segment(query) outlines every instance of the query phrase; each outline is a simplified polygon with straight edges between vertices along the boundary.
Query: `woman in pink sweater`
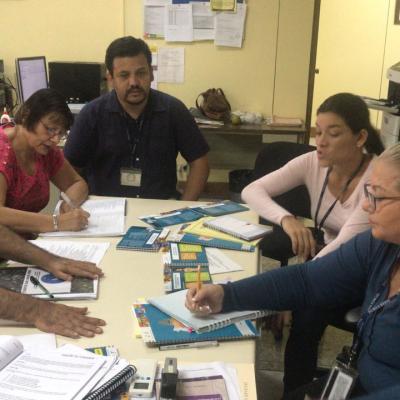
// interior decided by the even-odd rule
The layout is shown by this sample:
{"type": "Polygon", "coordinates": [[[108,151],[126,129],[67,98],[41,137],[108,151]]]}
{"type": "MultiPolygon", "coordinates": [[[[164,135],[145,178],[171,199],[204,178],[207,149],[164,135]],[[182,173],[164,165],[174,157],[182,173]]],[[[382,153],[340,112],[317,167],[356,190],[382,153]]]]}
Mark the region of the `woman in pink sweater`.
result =
{"type": "MultiPolygon", "coordinates": [[[[281,168],[249,184],[242,192],[242,197],[247,204],[262,217],[276,224],[273,235],[278,235],[284,232],[289,240],[282,240],[280,246],[288,246],[287,251],[306,259],[324,255],[332,251],[358,233],[368,229],[368,214],[362,210],[363,186],[369,179],[371,159],[383,151],[383,145],[376,131],[370,123],[368,107],[360,97],[347,93],[340,93],[330,97],[324,101],[317,111],[316,128],[316,150],[293,159],[281,168]],[[309,193],[311,204],[311,212],[314,222],[314,228],[310,229],[300,220],[276,203],[272,198],[286,192],[300,185],[305,185],[309,193]]],[[[294,312],[290,336],[286,347],[285,360],[284,388],[286,393],[312,380],[316,367],[318,344],[325,328],[331,320],[342,317],[345,310],[314,310],[298,313],[294,312]]],[[[268,236],[264,244],[268,248],[268,236]]]]}

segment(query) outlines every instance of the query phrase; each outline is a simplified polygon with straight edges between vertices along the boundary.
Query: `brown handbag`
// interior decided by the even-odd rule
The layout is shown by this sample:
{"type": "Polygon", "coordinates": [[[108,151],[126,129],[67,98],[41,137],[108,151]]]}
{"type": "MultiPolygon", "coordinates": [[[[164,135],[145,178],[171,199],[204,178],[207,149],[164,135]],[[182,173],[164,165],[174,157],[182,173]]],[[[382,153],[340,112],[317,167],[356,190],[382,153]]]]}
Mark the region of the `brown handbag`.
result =
{"type": "Polygon", "coordinates": [[[228,120],[230,116],[231,107],[222,89],[220,88],[211,88],[204,92],[199,95],[196,100],[196,107],[207,117],[211,119],[220,120],[228,120]]]}

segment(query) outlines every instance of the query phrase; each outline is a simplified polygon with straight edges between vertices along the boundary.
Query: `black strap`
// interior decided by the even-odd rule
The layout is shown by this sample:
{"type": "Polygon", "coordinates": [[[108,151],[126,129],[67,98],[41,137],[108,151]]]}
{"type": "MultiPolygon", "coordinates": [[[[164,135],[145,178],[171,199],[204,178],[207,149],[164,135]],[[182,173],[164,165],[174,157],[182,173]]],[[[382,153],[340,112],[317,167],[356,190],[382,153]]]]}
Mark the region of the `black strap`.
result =
{"type": "Polygon", "coordinates": [[[332,170],[332,167],[328,168],[328,170],[324,182],[319,198],[314,218],[314,225],[316,229],[321,230],[326,220],[332,211],[337,202],[344,193],[345,193],[353,179],[354,179],[361,169],[363,165],[366,158],[364,154],[363,155],[360,163],[356,169],[349,178],[339,194],[323,216],[319,224],[317,220],[321,205],[323,197],[327,187],[328,183],[329,176],[332,170]]]}

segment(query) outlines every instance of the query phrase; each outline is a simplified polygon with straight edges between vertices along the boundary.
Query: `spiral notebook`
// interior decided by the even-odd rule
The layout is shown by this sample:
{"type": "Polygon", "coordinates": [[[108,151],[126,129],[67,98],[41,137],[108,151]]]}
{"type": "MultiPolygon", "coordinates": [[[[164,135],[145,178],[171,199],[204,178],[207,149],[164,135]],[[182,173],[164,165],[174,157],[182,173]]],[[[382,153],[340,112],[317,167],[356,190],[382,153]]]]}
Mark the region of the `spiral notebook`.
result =
{"type": "MultiPolygon", "coordinates": [[[[105,398],[120,386],[130,379],[136,372],[136,368],[131,365],[121,364],[125,366],[121,370],[118,366],[118,362],[109,372],[105,377],[106,379],[111,376],[107,381],[93,390],[86,396],[82,400],[100,400],[105,398]],[[117,373],[115,371],[119,369],[117,373]]],[[[123,360],[119,360],[120,363],[123,360]]]]}
{"type": "Polygon", "coordinates": [[[189,311],[185,306],[185,301],[187,290],[182,290],[158,297],[149,298],[148,302],[156,307],[163,312],[177,320],[186,326],[191,328],[198,333],[210,332],[244,320],[249,320],[259,318],[268,315],[274,314],[275,312],[267,310],[243,311],[237,311],[226,313],[211,314],[205,317],[198,317],[189,311]]]}
{"type": "Polygon", "coordinates": [[[264,236],[268,233],[272,231],[272,227],[266,226],[262,226],[238,219],[231,216],[223,216],[219,217],[205,221],[203,225],[209,228],[214,229],[245,240],[250,241],[260,238],[264,236]]]}
{"type": "Polygon", "coordinates": [[[206,247],[211,247],[232,250],[243,251],[254,252],[256,247],[250,244],[241,243],[233,241],[197,235],[189,233],[177,233],[169,236],[168,239],[169,242],[183,243],[192,244],[197,244],[206,247]]]}
{"type": "Polygon", "coordinates": [[[167,314],[150,304],[137,303],[133,305],[133,311],[138,323],[141,335],[145,343],[151,346],[185,343],[195,343],[203,341],[224,341],[250,339],[260,336],[252,321],[247,320],[238,322],[217,330],[210,332],[200,333],[192,332],[188,327],[184,326],[167,314]]]}

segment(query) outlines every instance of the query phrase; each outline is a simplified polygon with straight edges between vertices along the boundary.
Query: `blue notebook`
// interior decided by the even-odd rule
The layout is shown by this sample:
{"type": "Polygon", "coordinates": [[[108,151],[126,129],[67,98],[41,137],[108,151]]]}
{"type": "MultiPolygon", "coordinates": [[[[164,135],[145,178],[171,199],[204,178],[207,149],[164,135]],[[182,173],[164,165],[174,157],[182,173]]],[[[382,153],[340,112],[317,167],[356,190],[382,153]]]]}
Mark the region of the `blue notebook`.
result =
{"type": "MultiPolygon", "coordinates": [[[[197,286],[197,280],[198,274],[197,267],[173,267],[169,265],[164,265],[164,289],[167,293],[186,289],[197,286]]],[[[200,279],[203,284],[207,284],[212,283],[211,273],[210,275],[209,267],[205,265],[200,267],[200,279]]]]}
{"type": "Polygon", "coordinates": [[[248,320],[239,322],[211,332],[201,333],[197,333],[191,330],[150,304],[133,304],[133,312],[137,319],[144,342],[152,346],[205,341],[224,341],[245,339],[254,338],[259,335],[253,323],[248,320]]]}
{"type": "Polygon", "coordinates": [[[120,241],[116,246],[117,249],[129,250],[146,251],[155,252],[159,250],[161,243],[159,239],[162,232],[162,229],[155,229],[147,227],[131,226],[123,237],[120,241]]]}
{"type": "Polygon", "coordinates": [[[139,217],[139,219],[152,226],[156,228],[162,228],[168,226],[180,224],[194,221],[199,219],[203,216],[190,208],[182,208],[184,209],[174,210],[168,213],[164,213],[159,215],[152,215],[139,217]]]}
{"type": "Polygon", "coordinates": [[[191,209],[199,213],[203,216],[220,216],[228,214],[240,212],[249,210],[248,207],[242,205],[242,204],[238,203],[228,200],[222,202],[209,204],[204,206],[195,207],[191,209]]]}
{"type": "Polygon", "coordinates": [[[167,257],[166,264],[175,267],[192,267],[203,266],[208,265],[208,261],[205,249],[201,245],[195,244],[175,243],[173,242],[169,244],[169,257],[167,257]]]}
{"type": "Polygon", "coordinates": [[[230,241],[222,239],[208,237],[187,233],[176,233],[168,237],[168,241],[178,243],[197,244],[206,247],[211,247],[224,249],[231,250],[243,251],[254,252],[256,247],[250,244],[246,244],[238,242],[230,241]]]}
{"type": "Polygon", "coordinates": [[[206,216],[219,216],[248,210],[249,208],[238,203],[228,200],[216,203],[211,203],[200,206],[192,207],[187,207],[160,214],[139,217],[139,219],[156,228],[162,228],[168,226],[186,223],[194,221],[206,216]]]}

